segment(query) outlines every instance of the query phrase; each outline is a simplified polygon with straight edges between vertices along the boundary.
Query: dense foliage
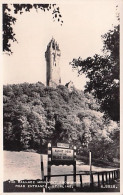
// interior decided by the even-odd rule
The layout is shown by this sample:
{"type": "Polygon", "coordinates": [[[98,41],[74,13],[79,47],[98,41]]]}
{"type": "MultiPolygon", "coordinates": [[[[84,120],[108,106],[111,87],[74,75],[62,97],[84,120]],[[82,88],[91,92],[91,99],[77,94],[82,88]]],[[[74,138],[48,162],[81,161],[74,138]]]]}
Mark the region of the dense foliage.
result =
{"type": "Polygon", "coordinates": [[[60,13],[59,7],[54,4],[11,4],[14,10],[14,15],[12,15],[12,10],[11,12],[10,4],[3,4],[3,51],[8,53],[9,55],[12,54],[11,45],[11,41],[15,42],[16,41],[15,34],[13,30],[13,26],[16,22],[17,18],[16,19],[16,14],[21,13],[19,14],[23,14],[23,12],[31,12],[29,11],[33,8],[37,10],[38,9],[42,10],[43,11],[47,11],[52,10],[53,20],[57,19],[58,22],[63,23],[62,19],[61,19],[62,17],[60,13]]]}
{"type": "Polygon", "coordinates": [[[74,59],[73,60],[71,64],[73,67],[78,69],[78,73],[80,74],[84,73],[89,80],[86,85],[86,89],[85,90],[86,92],[90,92],[100,101],[102,110],[104,111],[106,115],[110,116],[111,119],[115,121],[119,121],[120,116],[119,101],[119,63],[120,65],[119,58],[119,25],[114,27],[115,28],[111,30],[102,36],[104,45],[103,50],[103,56],[96,54],[92,57],[88,57],[87,59],[83,60],[82,58],[74,59]]]}
{"type": "Polygon", "coordinates": [[[4,125],[4,149],[11,150],[26,150],[33,149],[39,152],[40,148],[40,141],[42,146],[44,153],[47,148],[47,144],[50,140],[54,144],[57,142],[64,142],[76,145],[78,154],[84,151],[87,155],[87,149],[84,145],[91,149],[96,158],[104,159],[104,157],[113,160],[113,158],[118,158],[119,148],[114,155],[113,146],[116,149],[119,145],[118,138],[119,134],[119,128],[117,123],[113,121],[103,118],[103,113],[99,112],[100,106],[96,101],[91,94],[81,91],[74,89],[71,92],[67,87],[60,85],[56,89],[49,87],[45,87],[42,83],[38,82],[39,83],[33,84],[26,83],[20,84],[7,85],[3,87],[3,101],[4,111],[3,115],[4,119],[3,123],[4,125]]]}

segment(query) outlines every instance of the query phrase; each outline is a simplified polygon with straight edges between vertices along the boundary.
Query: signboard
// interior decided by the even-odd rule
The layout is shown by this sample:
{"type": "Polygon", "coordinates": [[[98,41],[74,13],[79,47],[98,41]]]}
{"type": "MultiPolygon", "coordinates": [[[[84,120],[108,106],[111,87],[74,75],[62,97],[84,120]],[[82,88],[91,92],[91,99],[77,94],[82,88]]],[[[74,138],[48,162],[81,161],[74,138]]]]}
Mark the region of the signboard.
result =
{"type": "Polygon", "coordinates": [[[52,147],[51,143],[48,143],[48,165],[47,169],[48,177],[48,182],[50,182],[51,170],[51,166],[54,165],[58,166],[59,165],[73,165],[73,179],[75,185],[76,182],[76,148],[75,146],[71,148],[70,149],[69,144],[63,143],[57,143],[57,148],[56,146],[52,147]]]}
{"type": "Polygon", "coordinates": [[[74,160],[74,153],[72,149],[57,148],[52,148],[52,160],[60,160],[65,161],[63,160],[67,161],[65,160],[72,161],[74,160]]]}
{"type": "Polygon", "coordinates": [[[65,148],[69,148],[69,144],[63,143],[57,143],[57,147],[65,148]]]}

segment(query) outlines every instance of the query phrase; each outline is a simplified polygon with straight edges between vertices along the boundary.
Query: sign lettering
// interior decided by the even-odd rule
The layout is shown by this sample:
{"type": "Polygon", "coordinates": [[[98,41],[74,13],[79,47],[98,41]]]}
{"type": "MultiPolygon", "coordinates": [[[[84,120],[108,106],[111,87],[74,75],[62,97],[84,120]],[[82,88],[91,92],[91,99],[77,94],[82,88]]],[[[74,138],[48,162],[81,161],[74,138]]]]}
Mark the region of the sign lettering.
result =
{"type": "Polygon", "coordinates": [[[64,148],[69,148],[69,144],[63,143],[57,143],[57,147],[64,148]]]}
{"type": "Polygon", "coordinates": [[[74,160],[73,154],[74,156],[74,154],[72,149],[57,148],[52,148],[52,160],[71,160],[69,161],[74,160]]]}

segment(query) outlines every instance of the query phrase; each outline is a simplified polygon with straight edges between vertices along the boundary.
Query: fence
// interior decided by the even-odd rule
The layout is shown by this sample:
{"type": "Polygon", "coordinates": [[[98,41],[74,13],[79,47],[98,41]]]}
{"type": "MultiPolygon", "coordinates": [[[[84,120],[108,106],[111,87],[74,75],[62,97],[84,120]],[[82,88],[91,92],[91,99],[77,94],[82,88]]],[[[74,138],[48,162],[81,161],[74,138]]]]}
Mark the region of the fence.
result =
{"type": "MultiPolygon", "coordinates": [[[[120,170],[118,169],[116,170],[109,171],[97,172],[91,172],[91,175],[90,172],[85,172],[76,174],[76,177],[79,177],[80,185],[78,186],[77,187],[83,188],[84,186],[83,178],[86,176],[89,176],[90,177],[90,181],[89,183],[90,187],[94,187],[95,186],[99,188],[102,186],[104,186],[106,184],[112,184],[112,182],[119,179],[120,177],[120,170]]],[[[63,187],[66,188],[68,187],[67,181],[68,179],[68,177],[72,176],[73,178],[73,174],[66,174],[62,175],[52,175],[50,176],[51,178],[56,177],[56,178],[59,177],[64,177],[64,182],[63,187]]],[[[48,177],[49,176],[44,176],[44,179],[47,185],[46,184],[46,189],[50,184],[51,186],[50,181],[48,181],[48,177]],[[47,180],[48,182],[47,184],[47,180]]],[[[76,184],[77,183],[73,183],[73,187],[76,187],[76,184]]]]}

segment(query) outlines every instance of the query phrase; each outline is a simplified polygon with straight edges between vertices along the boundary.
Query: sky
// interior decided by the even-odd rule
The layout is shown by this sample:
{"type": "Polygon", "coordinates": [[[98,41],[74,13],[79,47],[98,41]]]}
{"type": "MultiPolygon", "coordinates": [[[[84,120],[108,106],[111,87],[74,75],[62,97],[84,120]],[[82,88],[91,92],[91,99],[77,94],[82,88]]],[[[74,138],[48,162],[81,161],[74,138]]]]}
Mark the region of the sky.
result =
{"type": "Polygon", "coordinates": [[[21,15],[19,14],[15,15],[17,18],[17,22],[13,27],[18,43],[14,42],[11,43],[11,48],[14,54],[10,55],[3,54],[3,84],[13,84],[27,82],[31,83],[35,83],[39,81],[46,84],[46,67],[45,52],[48,44],[53,36],[59,45],[61,52],[60,64],[61,72],[61,81],[63,85],[72,80],[76,88],[83,90],[87,80],[84,75],[78,76],[77,71],[73,71],[71,65],[69,65],[73,58],[81,57],[84,59],[89,56],[93,56],[95,54],[102,54],[102,50],[103,44],[101,37],[104,34],[109,30],[113,28],[113,25],[117,24],[116,13],[116,5],[118,4],[116,0],[105,0],[101,1],[101,0],[96,1],[96,0],[91,1],[87,0],[82,0],[80,1],[67,1],[67,3],[63,3],[58,4],[62,16],[63,22],[62,27],[58,21],[53,22],[52,16],[52,12],[44,12],[39,9],[37,13],[35,9],[33,9],[29,12],[25,12],[21,15]]]}

